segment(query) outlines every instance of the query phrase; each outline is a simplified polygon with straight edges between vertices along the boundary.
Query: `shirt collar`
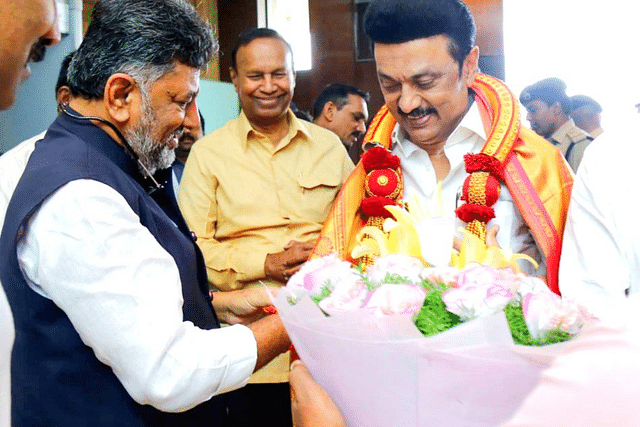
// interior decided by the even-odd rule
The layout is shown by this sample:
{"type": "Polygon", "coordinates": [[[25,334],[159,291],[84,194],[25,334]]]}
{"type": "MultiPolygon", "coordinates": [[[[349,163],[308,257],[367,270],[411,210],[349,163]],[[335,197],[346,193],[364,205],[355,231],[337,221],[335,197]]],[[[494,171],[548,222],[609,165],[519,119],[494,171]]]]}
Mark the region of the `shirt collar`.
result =
{"type": "MultiPolygon", "coordinates": [[[[477,102],[474,101],[462,120],[448,138],[445,147],[450,147],[459,143],[467,139],[474,133],[486,141],[486,134],[477,102]]],[[[422,149],[410,140],[399,124],[396,124],[392,133],[392,146],[396,146],[408,157],[416,151],[422,149]]]]}
{"type": "Polygon", "coordinates": [[[560,143],[565,135],[568,133],[571,128],[575,127],[574,121],[570,118],[565,122],[550,136],[549,140],[556,145],[560,143]]]}
{"type": "MultiPolygon", "coordinates": [[[[306,140],[311,140],[311,136],[307,127],[303,125],[290,109],[287,110],[287,119],[289,123],[289,129],[287,134],[283,139],[285,142],[284,146],[300,133],[306,140]]],[[[238,122],[239,124],[239,136],[244,145],[246,146],[251,136],[260,137],[262,134],[254,130],[244,112],[245,111],[241,111],[238,122]]]]}

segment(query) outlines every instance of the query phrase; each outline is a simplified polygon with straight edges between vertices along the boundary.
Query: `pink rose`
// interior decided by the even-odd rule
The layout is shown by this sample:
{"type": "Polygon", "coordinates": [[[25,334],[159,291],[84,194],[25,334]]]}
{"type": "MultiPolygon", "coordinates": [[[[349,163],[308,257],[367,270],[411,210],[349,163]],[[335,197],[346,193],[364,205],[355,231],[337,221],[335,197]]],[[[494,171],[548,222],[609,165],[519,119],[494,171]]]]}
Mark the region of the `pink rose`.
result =
{"type": "Polygon", "coordinates": [[[457,287],[474,286],[487,286],[497,284],[513,293],[517,292],[525,276],[517,274],[510,268],[497,269],[492,267],[475,263],[469,263],[458,276],[457,283],[457,287]]]}
{"type": "Polygon", "coordinates": [[[520,281],[519,277],[509,269],[500,269],[478,264],[471,264],[458,275],[457,287],[445,292],[442,298],[448,310],[465,320],[489,315],[503,310],[506,305],[515,298],[520,281]]]}
{"type": "Polygon", "coordinates": [[[360,279],[359,273],[352,269],[350,262],[342,261],[335,253],[324,257],[311,260],[306,262],[299,271],[292,276],[287,283],[287,288],[293,291],[301,291],[312,296],[319,296],[324,288],[334,289],[336,285],[343,281],[349,282],[360,279]]]}
{"type": "Polygon", "coordinates": [[[347,311],[352,311],[361,307],[367,295],[368,290],[359,276],[350,275],[349,277],[337,282],[330,295],[326,298],[320,301],[318,304],[322,310],[329,314],[347,311]]]}
{"type": "Polygon", "coordinates": [[[366,275],[373,283],[383,283],[387,274],[397,275],[413,283],[420,283],[421,279],[420,275],[424,265],[420,259],[411,256],[398,254],[391,254],[375,258],[373,265],[367,267],[366,275]]]}
{"type": "Polygon", "coordinates": [[[449,266],[442,267],[433,267],[422,269],[421,277],[436,283],[441,283],[453,286],[457,286],[458,276],[462,272],[455,267],[449,266]]]}
{"type": "Polygon", "coordinates": [[[384,284],[371,292],[367,297],[363,305],[363,307],[371,311],[376,315],[380,316],[384,315],[399,314],[410,316],[416,315],[423,305],[426,294],[425,290],[420,286],[409,284],[384,284]]]}
{"type": "Polygon", "coordinates": [[[523,296],[522,307],[525,321],[531,335],[536,338],[543,338],[546,333],[557,328],[563,331],[573,334],[577,333],[582,327],[586,321],[594,317],[588,312],[583,307],[571,300],[564,299],[549,290],[541,292],[535,293],[529,293],[523,296]]]}

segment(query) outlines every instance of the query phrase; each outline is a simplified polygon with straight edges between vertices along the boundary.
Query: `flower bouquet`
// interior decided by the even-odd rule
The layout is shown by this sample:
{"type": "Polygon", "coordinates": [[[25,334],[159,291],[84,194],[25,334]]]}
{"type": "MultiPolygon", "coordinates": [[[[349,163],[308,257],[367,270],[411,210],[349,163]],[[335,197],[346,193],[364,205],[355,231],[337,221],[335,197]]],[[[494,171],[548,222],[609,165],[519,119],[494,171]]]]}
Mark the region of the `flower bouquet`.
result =
{"type": "Polygon", "coordinates": [[[382,230],[366,226],[358,236],[359,243],[353,251],[352,258],[369,259],[370,263],[353,265],[334,254],[309,261],[291,278],[275,303],[299,356],[307,365],[314,377],[333,397],[350,426],[493,426],[508,420],[536,383],[540,373],[549,363],[563,341],[570,339],[591,316],[582,308],[553,294],[542,280],[519,273],[518,262],[528,257],[487,245],[473,234],[465,233],[459,251],[451,253],[453,234],[447,232],[447,219],[438,213],[431,215],[415,201],[413,212],[398,206],[386,206],[396,219],[387,219],[382,230]],[[424,230],[429,230],[427,241],[424,230]]]}

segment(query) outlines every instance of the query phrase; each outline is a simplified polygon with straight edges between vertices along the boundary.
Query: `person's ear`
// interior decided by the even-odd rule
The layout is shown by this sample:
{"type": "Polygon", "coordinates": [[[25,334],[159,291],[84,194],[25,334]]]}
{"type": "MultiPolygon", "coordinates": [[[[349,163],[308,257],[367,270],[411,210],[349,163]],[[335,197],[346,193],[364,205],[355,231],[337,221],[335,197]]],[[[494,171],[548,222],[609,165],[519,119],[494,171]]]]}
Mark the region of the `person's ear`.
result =
{"type": "Polygon", "coordinates": [[[234,86],[236,92],[238,92],[238,86],[237,81],[238,75],[236,70],[232,67],[230,67],[229,70],[231,80],[234,86]]]}
{"type": "Polygon", "coordinates": [[[327,101],[324,106],[322,113],[325,118],[326,121],[330,122],[334,120],[336,109],[336,105],[331,101],[327,101]]]}
{"type": "Polygon", "coordinates": [[[110,76],[105,86],[104,97],[104,102],[106,110],[110,117],[117,123],[124,126],[131,118],[137,114],[136,111],[140,111],[141,103],[141,94],[140,89],[133,78],[127,74],[123,73],[117,73],[110,76]]]}
{"type": "Polygon", "coordinates": [[[68,86],[64,85],[57,90],[56,97],[58,105],[59,104],[69,104],[69,102],[71,95],[70,89],[68,86]]]}
{"type": "Polygon", "coordinates": [[[554,115],[557,116],[563,116],[565,115],[561,105],[559,101],[557,101],[553,103],[551,107],[554,115]]]}
{"type": "Polygon", "coordinates": [[[472,87],[476,75],[478,71],[479,55],[479,50],[478,46],[474,46],[469,53],[465,59],[463,63],[462,77],[467,87],[472,87]]]}

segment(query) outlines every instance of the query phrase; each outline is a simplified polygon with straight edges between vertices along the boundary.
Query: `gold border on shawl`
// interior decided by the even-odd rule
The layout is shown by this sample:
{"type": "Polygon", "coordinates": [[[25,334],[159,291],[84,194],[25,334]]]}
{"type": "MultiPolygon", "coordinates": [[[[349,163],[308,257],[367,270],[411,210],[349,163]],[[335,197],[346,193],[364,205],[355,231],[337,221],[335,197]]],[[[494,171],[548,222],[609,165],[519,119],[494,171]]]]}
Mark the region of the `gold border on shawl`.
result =
{"type": "Polygon", "coordinates": [[[478,89],[479,94],[490,97],[489,102],[495,106],[497,113],[493,118],[493,128],[481,152],[494,157],[503,163],[511,151],[514,143],[517,138],[520,127],[519,105],[515,100],[512,93],[503,83],[496,79],[483,74],[477,74],[472,89],[478,89]]]}

